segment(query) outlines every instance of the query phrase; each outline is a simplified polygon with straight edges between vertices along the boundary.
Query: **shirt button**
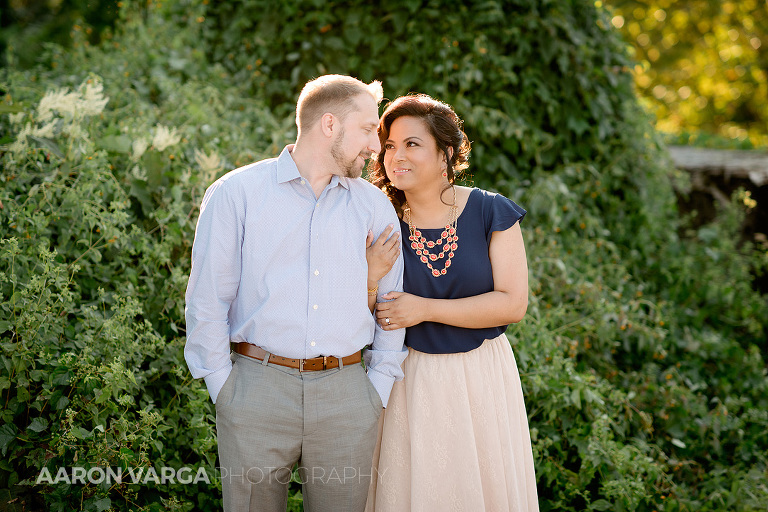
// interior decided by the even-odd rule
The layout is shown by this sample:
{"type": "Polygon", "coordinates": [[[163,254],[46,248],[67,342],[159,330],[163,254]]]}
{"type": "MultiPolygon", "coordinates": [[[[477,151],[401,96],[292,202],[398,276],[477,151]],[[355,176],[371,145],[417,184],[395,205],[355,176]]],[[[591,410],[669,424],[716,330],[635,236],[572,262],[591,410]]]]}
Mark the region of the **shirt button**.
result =
{"type": "Polygon", "coordinates": [[[319,274],[319,270],[315,270],[314,273],[315,276],[318,276],[319,274]]]}
{"type": "Polygon", "coordinates": [[[300,183],[303,185],[305,185],[306,181],[305,183],[305,180],[301,179],[303,180],[300,180],[300,183]]]}
{"type": "Polygon", "coordinates": [[[310,345],[314,347],[316,344],[313,340],[310,344],[310,345]]]}
{"type": "Polygon", "coordinates": [[[313,305],[313,309],[316,310],[318,309],[318,305],[313,305]]]}

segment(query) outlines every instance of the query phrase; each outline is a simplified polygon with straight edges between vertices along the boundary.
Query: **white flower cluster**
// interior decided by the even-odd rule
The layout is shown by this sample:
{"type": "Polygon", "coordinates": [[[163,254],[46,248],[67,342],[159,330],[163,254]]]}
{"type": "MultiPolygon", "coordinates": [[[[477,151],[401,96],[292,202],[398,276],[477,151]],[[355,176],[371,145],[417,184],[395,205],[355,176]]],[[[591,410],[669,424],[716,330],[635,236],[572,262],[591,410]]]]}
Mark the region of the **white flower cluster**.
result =
{"type": "Polygon", "coordinates": [[[149,146],[149,142],[145,138],[141,137],[132,141],[132,146],[131,157],[132,161],[137,162],[141,157],[149,146]]]}
{"type": "Polygon", "coordinates": [[[201,182],[207,185],[213,182],[217,174],[223,167],[223,161],[219,155],[214,151],[209,155],[199,149],[195,149],[195,160],[203,172],[201,182]]]}
{"type": "Polygon", "coordinates": [[[50,91],[42,98],[38,106],[38,122],[48,122],[53,119],[54,113],[57,112],[67,118],[79,119],[100,114],[110,99],[103,96],[103,86],[100,81],[89,79],[79,87],[77,91],[69,92],[65,89],[50,91]]]}
{"type": "Polygon", "coordinates": [[[179,143],[181,139],[181,135],[177,133],[176,128],[169,128],[159,123],[156,128],[152,144],[157,151],[164,151],[166,148],[179,143]]]}
{"type": "MultiPolygon", "coordinates": [[[[13,155],[20,155],[30,148],[30,137],[49,140],[36,141],[56,153],[57,137],[67,136],[68,141],[66,150],[60,146],[62,152],[70,156],[75,153],[83,154],[94,149],[84,119],[101,114],[109,100],[104,94],[103,86],[99,78],[93,77],[85,81],[75,90],[63,88],[49,90],[40,100],[35,111],[10,114],[10,121],[18,130],[15,141],[7,147],[13,155]],[[21,127],[26,118],[30,120],[21,127]]],[[[132,134],[136,137],[131,143],[129,157],[135,165],[131,172],[137,179],[146,179],[146,170],[141,167],[139,160],[149,149],[161,152],[180,143],[183,136],[176,127],[157,124],[148,135],[132,134]]],[[[212,180],[223,165],[221,158],[214,152],[210,156],[197,150],[194,157],[207,177],[212,180]]]]}
{"type": "MultiPolygon", "coordinates": [[[[181,141],[181,134],[179,134],[177,128],[172,127],[170,128],[159,123],[155,128],[151,143],[151,147],[156,150],[161,152],[170,147],[177,144],[181,141]]],[[[138,162],[147,150],[150,149],[150,142],[146,137],[140,136],[132,141],[130,157],[133,162],[138,162]]]]}
{"type": "MultiPolygon", "coordinates": [[[[103,86],[97,78],[90,78],[80,85],[76,91],[70,91],[66,89],[60,89],[48,91],[38,104],[36,118],[34,123],[28,122],[19,132],[15,142],[8,147],[12,153],[19,153],[25,151],[28,147],[28,136],[52,139],[58,134],[62,133],[68,135],[73,140],[78,139],[81,144],[69,146],[84,151],[84,143],[88,141],[87,132],[81,127],[81,122],[84,118],[100,114],[104,109],[109,99],[103,95],[103,86]]],[[[15,123],[22,121],[22,114],[17,114],[11,121],[15,123]]]]}

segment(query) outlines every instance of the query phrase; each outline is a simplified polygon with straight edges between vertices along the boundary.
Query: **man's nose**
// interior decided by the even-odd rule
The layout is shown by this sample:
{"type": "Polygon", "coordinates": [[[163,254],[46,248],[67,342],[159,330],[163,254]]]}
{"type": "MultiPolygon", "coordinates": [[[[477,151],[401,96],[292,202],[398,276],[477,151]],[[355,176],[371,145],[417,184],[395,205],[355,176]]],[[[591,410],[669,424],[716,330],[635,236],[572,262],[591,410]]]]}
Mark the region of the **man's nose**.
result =
{"type": "Polygon", "coordinates": [[[381,149],[381,146],[378,135],[377,133],[374,133],[369,141],[369,149],[374,153],[379,153],[381,149]]]}

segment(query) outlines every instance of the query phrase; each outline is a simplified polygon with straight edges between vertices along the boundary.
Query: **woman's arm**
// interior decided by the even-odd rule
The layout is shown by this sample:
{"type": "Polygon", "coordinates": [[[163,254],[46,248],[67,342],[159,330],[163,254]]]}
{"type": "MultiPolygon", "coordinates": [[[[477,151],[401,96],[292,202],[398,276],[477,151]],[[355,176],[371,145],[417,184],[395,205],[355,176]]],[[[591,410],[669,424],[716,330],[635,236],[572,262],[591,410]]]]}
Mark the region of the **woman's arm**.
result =
{"type": "Polygon", "coordinates": [[[377,300],[378,282],[382,278],[389,272],[400,253],[400,248],[399,233],[389,236],[393,229],[393,225],[389,225],[380,235],[377,240],[373,243],[373,233],[369,231],[366,242],[366,257],[368,264],[368,278],[367,282],[368,292],[368,307],[372,313],[377,300]]]}
{"type": "Polygon", "coordinates": [[[376,314],[379,324],[386,330],[408,327],[426,321],[436,322],[459,327],[472,328],[484,328],[505,325],[519,322],[526,313],[528,302],[528,271],[524,244],[519,223],[504,231],[497,231],[492,233],[489,252],[493,275],[494,287],[493,291],[470,297],[455,299],[429,299],[405,293],[394,292],[383,295],[383,299],[393,299],[388,302],[378,303],[376,314]],[[385,318],[389,318],[390,323],[386,324],[385,318]]]}

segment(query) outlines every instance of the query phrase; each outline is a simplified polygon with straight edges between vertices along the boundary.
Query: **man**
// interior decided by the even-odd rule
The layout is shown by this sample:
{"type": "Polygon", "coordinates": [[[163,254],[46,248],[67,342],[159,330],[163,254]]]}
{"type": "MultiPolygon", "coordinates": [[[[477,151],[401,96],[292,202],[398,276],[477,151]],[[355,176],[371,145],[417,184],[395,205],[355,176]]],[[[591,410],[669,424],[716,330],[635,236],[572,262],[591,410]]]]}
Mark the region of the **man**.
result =
{"type": "MultiPolygon", "coordinates": [[[[187,341],[184,354],[193,377],[204,379],[216,408],[219,455],[225,511],[285,511],[292,466],[298,462],[306,511],[356,511],[365,508],[378,420],[395,380],[402,379],[401,364],[405,357],[404,330],[385,331],[375,324],[367,303],[366,237],[369,230],[378,235],[390,224],[399,232],[399,221],[386,195],[360,178],[366,159],[381,149],[377,133],[381,83],[365,84],[351,77],[330,74],[307,83],[298,98],[296,118],[298,133],[296,144],[287,146],[277,158],[257,162],[230,172],[211,185],[203,199],[192,252],[192,268],[186,295],[187,341]],[[360,349],[373,342],[366,354],[367,375],[360,363],[360,349]]],[[[400,255],[391,271],[380,281],[382,291],[402,290],[402,259],[400,255]]]]}

